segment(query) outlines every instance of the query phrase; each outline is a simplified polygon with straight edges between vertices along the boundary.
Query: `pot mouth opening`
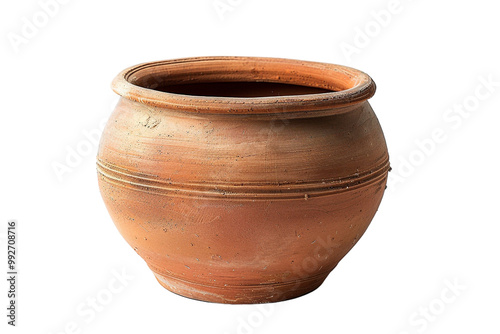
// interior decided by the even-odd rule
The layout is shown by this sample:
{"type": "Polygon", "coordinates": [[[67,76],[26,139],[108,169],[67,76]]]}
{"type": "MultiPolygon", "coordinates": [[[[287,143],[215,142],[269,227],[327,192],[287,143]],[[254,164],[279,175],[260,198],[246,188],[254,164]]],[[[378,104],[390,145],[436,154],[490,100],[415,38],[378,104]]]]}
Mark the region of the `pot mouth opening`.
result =
{"type": "Polygon", "coordinates": [[[340,65],[287,59],[251,57],[197,57],[145,63],[131,67],[121,72],[114,80],[112,86],[113,90],[121,96],[150,106],[190,112],[221,114],[270,114],[299,113],[328,110],[332,113],[340,113],[344,107],[364,101],[372,97],[376,89],[373,80],[366,74],[358,70],[340,65]]]}
{"type": "Polygon", "coordinates": [[[162,78],[155,77],[158,82],[151,85],[145,85],[139,84],[139,86],[150,89],[163,92],[191,96],[214,97],[226,98],[230,97],[241,98],[276,97],[281,96],[300,95],[326,93],[331,91],[326,89],[309,86],[263,81],[215,81],[205,82],[201,80],[191,83],[170,83],[162,78]]]}

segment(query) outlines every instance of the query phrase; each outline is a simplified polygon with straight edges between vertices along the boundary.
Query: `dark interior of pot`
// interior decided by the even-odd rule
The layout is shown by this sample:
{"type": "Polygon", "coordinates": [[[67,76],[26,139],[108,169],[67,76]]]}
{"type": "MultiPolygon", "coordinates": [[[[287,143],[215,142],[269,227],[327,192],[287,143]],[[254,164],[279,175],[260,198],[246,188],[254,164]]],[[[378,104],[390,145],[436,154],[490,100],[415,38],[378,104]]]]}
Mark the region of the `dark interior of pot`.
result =
{"type": "Polygon", "coordinates": [[[201,83],[179,84],[152,85],[156,87],[144,87],[147,88],[152,88],[159,91],[178,94],[201,96],[224,97],[241,97],[245,98],[258,97],[285,96],[293,95],[314,94],[332,92],[330,90],[314,87],[290,84],[267,82],[248,82],[213,82],[201,83]]]}

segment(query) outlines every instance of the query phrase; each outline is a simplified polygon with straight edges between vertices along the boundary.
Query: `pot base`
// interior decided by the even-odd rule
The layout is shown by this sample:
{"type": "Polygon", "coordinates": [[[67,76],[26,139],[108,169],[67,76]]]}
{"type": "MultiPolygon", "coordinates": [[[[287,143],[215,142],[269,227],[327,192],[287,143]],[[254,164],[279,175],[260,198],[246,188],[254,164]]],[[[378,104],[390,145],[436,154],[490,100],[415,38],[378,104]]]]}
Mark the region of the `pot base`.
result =
{"type": "Polygon", "coordinates": [[[156,278],[161,285],[168,290],[176,294],[192,299],[209,302],[229,304],[250,304],[267,303],[283,301],[299,297],[313,291],[319,287],[330,273],[323,274],[297,281],[276,283],[269,283],[258,285],[224,286],[209,286],[197,283],[187,281],[153,272],[156,278]]]}

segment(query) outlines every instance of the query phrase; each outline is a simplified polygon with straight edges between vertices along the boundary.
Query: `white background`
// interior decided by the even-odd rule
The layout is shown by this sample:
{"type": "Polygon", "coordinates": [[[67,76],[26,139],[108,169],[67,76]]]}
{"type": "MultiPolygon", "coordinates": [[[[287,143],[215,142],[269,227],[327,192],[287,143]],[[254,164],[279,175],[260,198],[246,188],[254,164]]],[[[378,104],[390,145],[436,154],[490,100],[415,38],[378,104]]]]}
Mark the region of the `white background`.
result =
{"type": "Polygon", "coordinates": [[[0,8],[1,36],[1,213],[1,268],[6,273],[6,220],[17,219],[19,227],[19,269],[18,328],[6,326],[7,280],[0,280],[1,332],[16,333],[358,333],[500,333],[499,200],[500,49],[498,8],[492,0],[460,1],[400,0],[395,8],[389,0],[329,1],[200,0],[194,1],[67,0],[44,22],[43,8],[36,0],[2,1],[0,8]],[[179,297],[161,288],[147,267],[117,232],[100,198],[95,169],[96,145],[59,178],[53,166],[66,163],[69,152],[90,144],[84,132],[97,135],[101,121],[108,117],[117,98],[109,86],[116,73],[129,66],[146,61],[205,55],[237,55],[283,57],[351,65],[371,75],[379,87],[371,103],[383,127],[389,147],[393,169],[390,184],[380,208],[367,233],[318,290],[304,297],[263,307],[210,304],[179,297]],[[121,284],[121,292],[110,293],[108,286],[118,271],[134,277],[121,284]],[[89,299],[109,297],[100,312],[90,310],[89,299]],[[27,31],[26,22],[37,23],[39,31],[27,31]],[[379,24],[374,16],[392,10],[390,17],[379,15],[379,24]],[[438,142],[434,141],[433,134],[440,133],[438,142]],[[369,31],[365,39],[359,31],[369,31]],[[485,87],[486,80],[496,83],[485,87]]]}

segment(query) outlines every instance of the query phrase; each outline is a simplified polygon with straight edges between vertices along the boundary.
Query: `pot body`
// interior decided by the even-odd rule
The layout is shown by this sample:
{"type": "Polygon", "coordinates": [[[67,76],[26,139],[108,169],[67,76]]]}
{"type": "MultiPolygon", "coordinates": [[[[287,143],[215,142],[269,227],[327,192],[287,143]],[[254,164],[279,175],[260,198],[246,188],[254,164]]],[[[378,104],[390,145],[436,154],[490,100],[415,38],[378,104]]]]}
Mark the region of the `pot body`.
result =
{"type": "Polygon", "coordinates": [[[98,153],[98,180],[103,199],[116,226],[129,245],[146,261],[161,285],[173,292],[190,298],[221,303],[257,303],[278,301],[296,297],[316,289],[365,232],[377,210],[385,189],[389,164],[386,143],[379,123],[367,100],[352,104],[340,113],[293,118],[281,117],[265,118],[231,114],[207,114],[177,111],[173,108],[157,107],[122,98],[105,126],[98,153]]]}

